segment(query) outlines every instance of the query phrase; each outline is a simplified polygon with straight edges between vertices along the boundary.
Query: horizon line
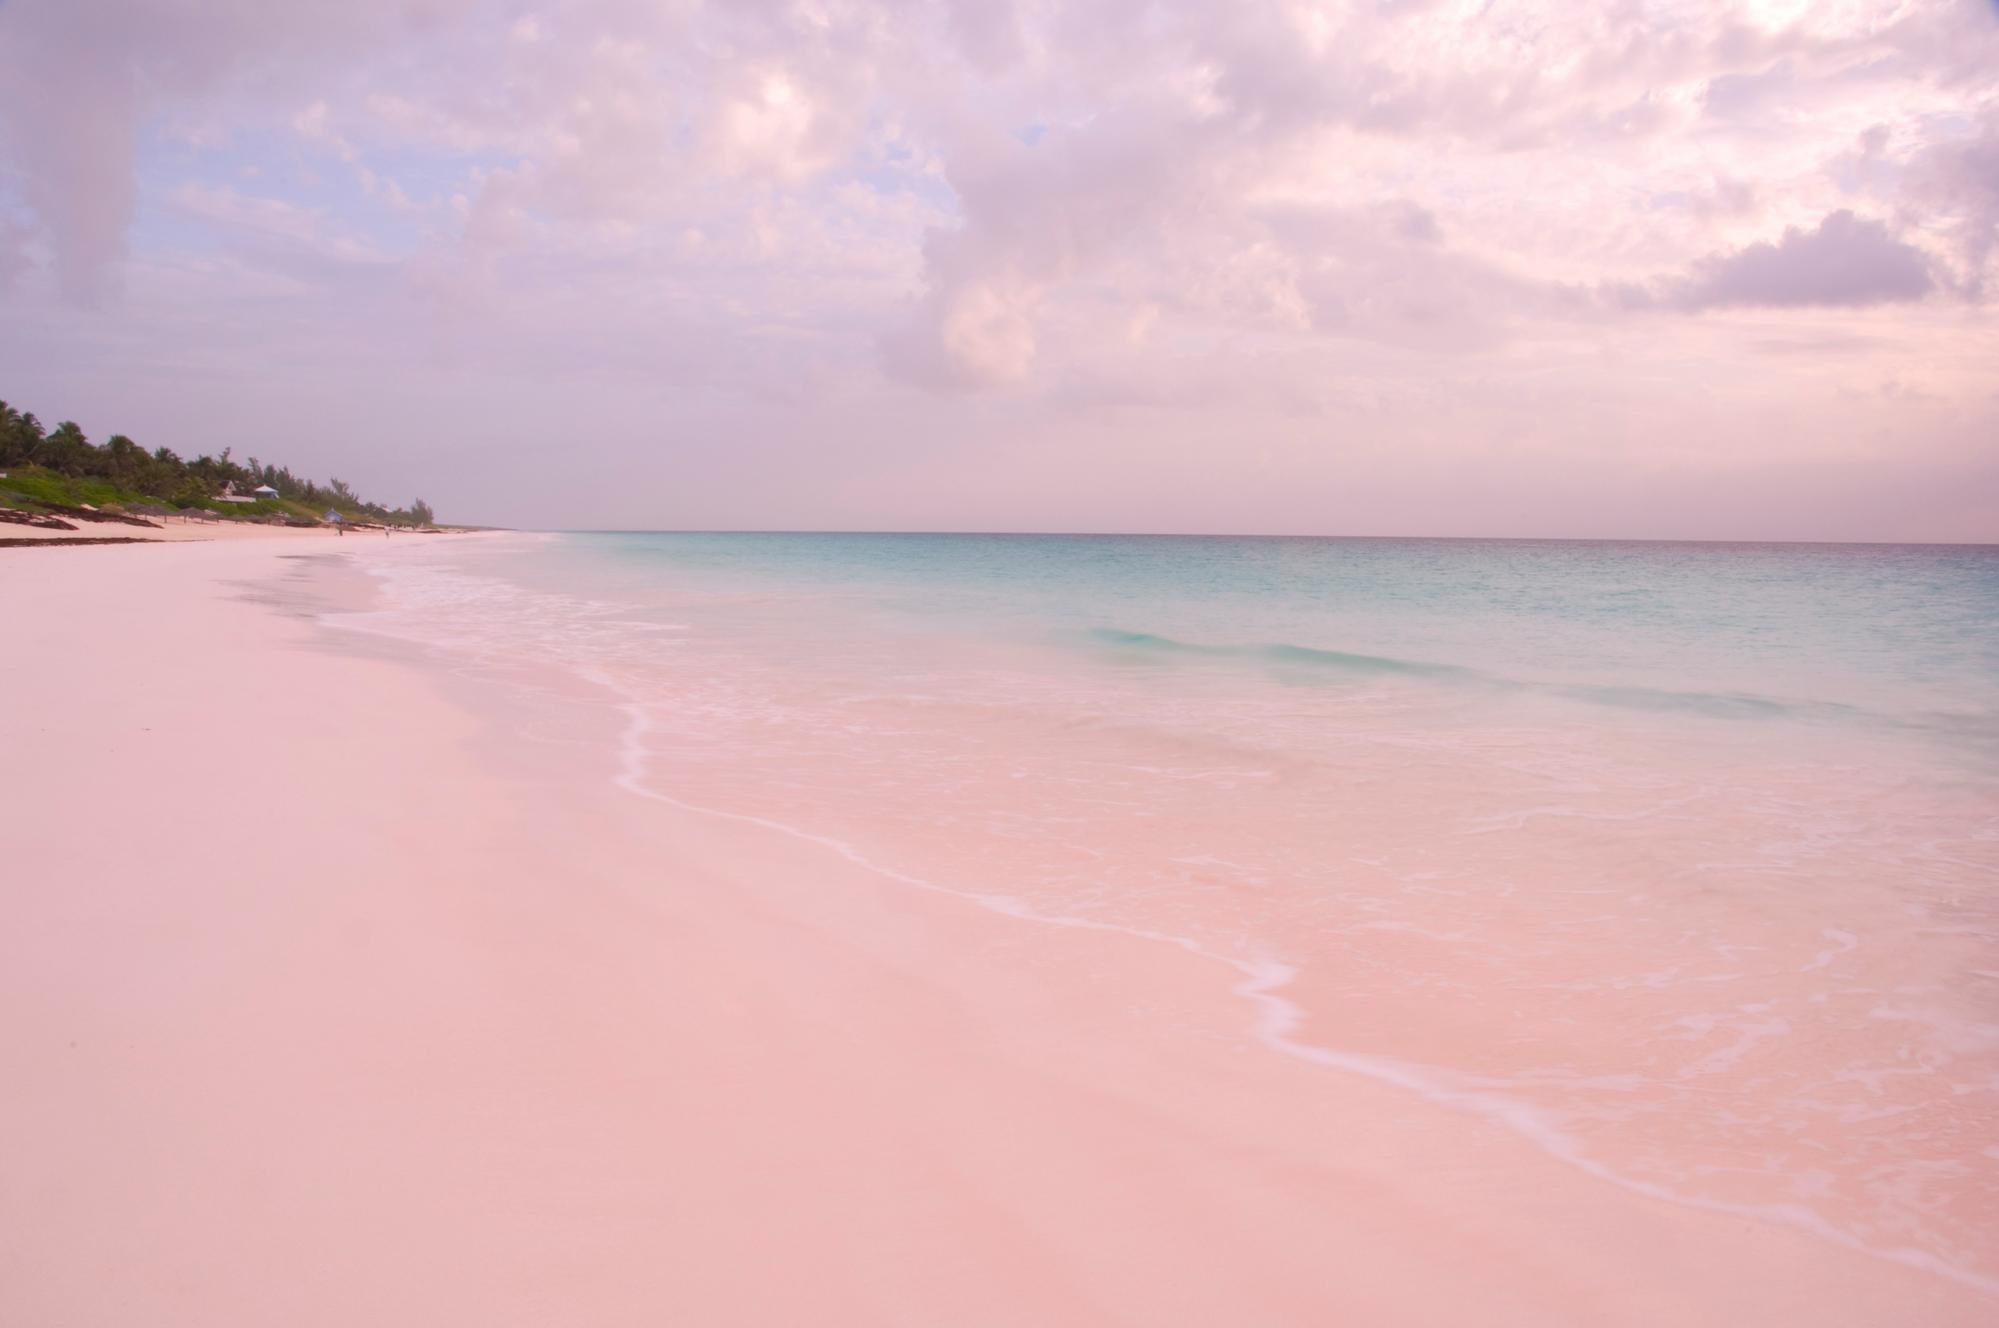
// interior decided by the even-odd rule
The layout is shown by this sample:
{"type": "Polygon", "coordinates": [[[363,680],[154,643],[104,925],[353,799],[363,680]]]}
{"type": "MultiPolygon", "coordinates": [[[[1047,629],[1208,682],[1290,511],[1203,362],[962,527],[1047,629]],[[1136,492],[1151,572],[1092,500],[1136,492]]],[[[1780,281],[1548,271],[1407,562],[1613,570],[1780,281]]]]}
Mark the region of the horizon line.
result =
{"type": "Polygon", "coordinates": [[[1337,534],[1213,532],[1044,530],[973,530],[750,528],[529,527],[484,526],[478,528],[523,533],[633,535],[835,535],[911,537],[1145,539],[1416,541],[1537,543],[1759,545],[1908,548],[1999,548],[1999,540],[1928,540],[1595,536],[1439,535],[1337,534]]]}

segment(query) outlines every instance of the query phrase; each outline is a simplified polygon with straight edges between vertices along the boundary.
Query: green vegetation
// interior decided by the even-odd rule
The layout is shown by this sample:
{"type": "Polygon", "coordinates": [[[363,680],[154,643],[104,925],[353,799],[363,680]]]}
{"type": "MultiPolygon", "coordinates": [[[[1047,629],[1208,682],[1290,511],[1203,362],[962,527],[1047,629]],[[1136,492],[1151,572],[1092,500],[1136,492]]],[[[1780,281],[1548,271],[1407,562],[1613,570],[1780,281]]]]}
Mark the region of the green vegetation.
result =
{"type": "Polygon", "coordinates": [[[226,518],[318,520],[331,508],[347,519],[424,526],[434,524],[434,513],[420,498],[405,508],[389,508],[360,498],[343,482],[334,478],[323,486],[251,457],[246,465],[233,462],[229,448],[218,457],[203,455],[188,461],[163,446],[149,454],[124,435],[114,435],[100,446],[91,443],[76,424],[67,421],[46,432],[35,416],[0,404],[0,505],[36,509],[70,506],[200,508],[226,518]],[[277,490],[278,498],[248,503],[218,501],[227,484],[244,496],[262,484],[277,490]]]}

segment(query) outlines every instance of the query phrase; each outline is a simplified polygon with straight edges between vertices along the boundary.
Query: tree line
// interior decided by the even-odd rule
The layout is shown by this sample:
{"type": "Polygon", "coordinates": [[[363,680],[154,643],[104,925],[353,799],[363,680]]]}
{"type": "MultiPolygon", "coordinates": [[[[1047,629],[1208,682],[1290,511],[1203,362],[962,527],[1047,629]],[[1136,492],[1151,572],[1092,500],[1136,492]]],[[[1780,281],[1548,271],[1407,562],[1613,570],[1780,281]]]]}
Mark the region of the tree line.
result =
{"type": "Polygon", "coordinates": [[[230,484],[245,495],[260,484],[272,487],[282,499],[306,505],[317,512],[330,508],[395,524],[429,525],[435,521],[431,507],[419,498],[405,508],[390,508],[362,499],[337,477],[323,486],[295,475],[287,468],[264,464],[252,456],[246,464],[235,462],[226,447],[219,457],[202,455],[187,461],[165,446],[148,452],[124,434],[114,434],[101,445],[92,443],[77,424],[66,421],[47,431],[35,416],[0,401],[0,467],[34,465],[70,477],[102,480],[126,491],[162,500],[177,507],[207,506],[230,484]]]}

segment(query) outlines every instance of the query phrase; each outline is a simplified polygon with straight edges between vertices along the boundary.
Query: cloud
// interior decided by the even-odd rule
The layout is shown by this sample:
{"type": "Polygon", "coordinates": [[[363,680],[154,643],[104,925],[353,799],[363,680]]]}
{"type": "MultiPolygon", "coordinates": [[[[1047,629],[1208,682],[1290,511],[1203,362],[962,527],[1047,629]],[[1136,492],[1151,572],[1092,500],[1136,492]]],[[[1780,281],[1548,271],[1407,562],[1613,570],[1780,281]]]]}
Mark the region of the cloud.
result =
{"type": "Polygon", "coordinates": [[[1762,72],[1729,74],[1714,79],[1707,85],[1703,98],[1704,109],[1711,115],[1726,118],[1751,116],[1767,110],[1771,103],[1786,100],[1795,94],[1796,79],[1789,61],[1783,61],[1762,72]]]}
{"type": "Polygon", "coordinates": [[[280,199],[251,197],[233,189],[190,184],[178,189],[173,196],[174,204],[187,214],[233,230],[242,230],[301,243],[317,240],[322,219],[310,210],[280,199]]]}
{"type": "Polygon", "coordinates": [[[1932,145],[1917,155],[1907,173],[1911,191],[1937,209],[1955,239],[1964,269],[1961,285],[1974,300],[1983,296],[1995,251],[1999,249],[1999,108],[1986,112],[1975,135],[1932,145]]]}
{"type": "Polygon", "coordinates": [[[939,286],[927,297],[914,323],[886,335],[882,343],[884,365],[896,376],[919,386],[948,390],[973,390],[1013,385],[1026,381],[1033,369],[1037,345],[1034,318],[1043,287],[1022,277],[991,276],[939,286]]]}
{"type": "Polygon", "coordinates": [[[1173,114],[1151,105],[1113,111],[1086,126],[1050,130],[1029,144],[1010,134],[968,133],[951,145],[946,172],[963,219],[958,226],[933,228],[924,242],[925,293],[907,324],[885,341],[885,365],[913,381],[931,387],[986,387],[1021,381],[1035,361],[1037,312],[1047,292],[1127,247],[1159,242],[1163,226],[1186,216],[1207,173],[1191,142],[1179,151],[1159,126],[1173,114]]]}
{"type": "MultiPolygon", "coordinates": [[[[1093,448],[1125,443],[1068,428],[1084,412],[1172,415],[1190,468],[1253,417],[1282,429],[1331,422],[1434,455],[1438,473],[1493,439],[1545,439],[1569,458],[1622,436],[1672,374],[1757,368],[1696,423],[1644,433],[1642,446],[1681,456],[1689,438],[1726,437],[1721,403],[1781,419],[1805,408],[1763,396],[1765,380],[1821,401],[1826,379],[1921,382],[1938,420],[1988,388],[1999,209],[1999,19],[1966,0],[1843,0],[1838,4],[1225,0],[303,0],[0,0],[0,273],[13,272],[0,358],[14,374],[143,382],[147,361],[250,374],[315,400],[314,374],[351,370],[348,391],[429,399],[441,428],[462,398],[425,375],[480,377],[494,430],[578,412],[584,449],[647,445],[667,417],[812,473],[779,439],[904,437],[904,422],[1016,450],[1029,429],[1093,448]],[[1756,308],[1753,320],[1700,317],[1721,308],[1756,308]]],[[[1867,428],[1900,437],[1914,398],[1869,403],[1867,428]]],[[[1323,440],[1301,433],[1295,460],[1306,475],[1323,440]]],[[[1861,424],[1812,416],[1851,447],[1861,424]]]]}
{"type": "MultiPolygon", "coordinates": [[[[1183,271],[1192,254],[1238,270],[1275,242],[1253,219],[1273,193],[1354,210],[1399,197],[1473,245],[1472,266],[1608,282],[1635,247],[1712,243],[1711,222],[1796,203],[1813,129],[1800,107],[1899,106],[1911,122],[1991,88],[1996,24],[1946,0],[1859,0],[1766,22],[1731,5],[1590,7],[1531,0],[1504,7],[1429,3],[1331,6],[1179,0],[1044,6],[968,0],[635,4],[622,0],[549,0],[529,10],[468,0],[360,0],[261,7],[210,0],[12,0],[0,25],[0,99],[28,209],[71,292],[86,296],[116,269],[135,207],[135,145],[141,125],[229,94],[232,114],[275,102],[276,118],[345,164],[366,195],[408,214],[421,196],[468,198],[462,261],[429,256],[426,265],[491,272],[505,255],[659,228],[751,232],[766,252],[801,233],[769,221],[794,201],[839,224],[812,191],[894,153],[951,195],[936,235],[905,251],[926,273],[883,360],[933,383],[986,384],[1032,377],[1046,324],[1080,283],[1156,284],[1142,269],[1183,271]],[[1599,189],[1545,226],[1512,201],[1512,217],[1489,215],[1495,192],[1585,162],[1599,189]],[[1620,236],[1617,195],[1652,175],[1671,181],[1644,194],[1692,199],[1679,234],[1620,236]],[[416,151],[469,159],[454,185],[411,186],[397,161],[416,151]]],[[[1991,228],[1973,216],[1965,244],[1991,228]]]]}
{"type": "Polygon", "coordinates": [[[1803,9],[1768,24],[1733,7],[1185,4],[1148,5],[1141,22],[1117,5],[1026,26],[1034,135],[980,133],[949,117],[934,126],[943,174],[955,193],[957,217],[925,243],[925,286],[884,348],[889,371],[939,390],[1028,383],[1047,359],[1051,329],[1084,302],[1156,303],[1213,323],[1287,326],[1333,338],[1375,338],[1452,350],[1499,344],[1526,322],[1600,317],[1606,310],[1864,306],[1913,300],[1932,288],[1932,236],[1918,220],[1894,233],[1852,214],[1823,167],[1859,113],[1925,126],[1980,86],[1999,89],[1991,69],[1972,74],[1974,51],[1999,59],[1999,36],[1949,3],[1859,3],[1803,9]],[[1347,224],[1312,235],[1268,224],[1273,201],[1358,219],[1401,198],[1436,235],[1422,252],[1379,225],[1347,224]],[[1729,253],[1716,240],[1805,205],[1824,218],[1815,229],[1729,253]],[[1636,270],[1650,253],[1689,274],[1663,292],[1636,270]],[[1664,201],[1652,216],[1634,215],[1633,196],[1664,201]],[[1580,295],[1591,288],[1622,292],[1605,302],[1580,295]],[[1080,93],[1084,109],[1051,115],[1080,93]]]}
{"type": "Polygon", "coordinates": [[[1926,254],[1892,235],[1883,221],[1858,218],[1850,209],[1827,214],[1815,229],[1787,228],[1778,242],[1758,242],[1736,251],[1707,258],[1671,298],[1678,307],[1690,310],[1751,306],[1778,308],[1817,307],[1859,307],[1920,299],[1935,287],[1926,254]]]}
{"type": "Polygon", "coordinates": [[[51,50],[36,50],[32,35],[37,13],[32,5],[16,5],[0,15],[0,128],[21,176],[23,198],[48,243],[63,289],[77,301],[93,301],[105,295],[108,268],[123,252],[124,235],[136,198],[134,139],[139,97],[133,74],[114,60],[98,61],[73,50],[71,35],[57,28],[51,50]]]}
{"type": "Polygon", "coordinates": [[[189,102],[253,71],[331,69],[415,31],[450,22],[470,8],[476,0],[304,0],[291,4],[219,3],[215,0],[10,0],[0,11],[0,146],[20,174],[24,199],[53,255],[57,277],[72,299],[89,302],[108,294],[135,210],[137,145],[143,123],[160,108],[189,102]]]}

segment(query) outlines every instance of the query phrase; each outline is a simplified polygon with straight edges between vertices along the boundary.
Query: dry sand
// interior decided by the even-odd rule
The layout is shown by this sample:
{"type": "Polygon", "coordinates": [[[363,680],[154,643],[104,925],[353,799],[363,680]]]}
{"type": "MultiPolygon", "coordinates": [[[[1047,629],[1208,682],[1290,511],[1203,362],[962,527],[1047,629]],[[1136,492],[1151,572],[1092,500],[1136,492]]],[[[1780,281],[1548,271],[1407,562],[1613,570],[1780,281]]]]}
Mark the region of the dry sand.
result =
{"type": "Polygon", "coordinates": [[[313,623],[310,610],[366,593],[361,559],[397,556],[398,541],[318,541],[108,548],[0,560],[0,1084],[0,1324],[83,1325],[1164,1324],[1968,1324],[1990,1322],[1993,1302],[1974,1291],[1790,1231],[1642,1199],[1559,1164],[1498,1126],[1264,1051],[1214,966],[1119,935],[1028,926],[870,876],[808,844],[630,798],[611,784],[611,716],[581,716],[574,746],[526,749],[448,675],[313,623]]]}
{"type": "MultiPolygon", "coordinates": [[[[114,539],[165,543],[258,540],[314,541],[364,539],[382,542],[386,538],[381,530],[351,532],[345,535],[332,528],[274,526],[238,521],[189,521],[173,518],[148,518],[156,523],[149,527],[109,521],[86,521],[63,517],[76,527],[73,531],[0,523],[0,540],[29,540],[46,543],[95,542],[114,539]]],[[[429,534],[420,538],[440,538],[429,534]]]]}

